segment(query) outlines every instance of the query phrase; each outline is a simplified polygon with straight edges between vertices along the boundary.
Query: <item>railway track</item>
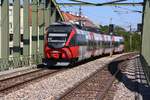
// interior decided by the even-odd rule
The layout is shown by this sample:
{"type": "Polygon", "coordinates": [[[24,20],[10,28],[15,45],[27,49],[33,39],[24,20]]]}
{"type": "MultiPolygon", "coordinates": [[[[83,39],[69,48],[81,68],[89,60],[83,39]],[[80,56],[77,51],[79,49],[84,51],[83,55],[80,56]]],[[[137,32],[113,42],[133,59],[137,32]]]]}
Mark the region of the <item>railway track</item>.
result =
{"type": "MultiPolygon", "coordinates": [[[[7,94],[11,92],[16,91],[18,89],[20,89],[27,86],[29,84],[35,83],[39,81],[47,78],[56,74],[57,73],[62,72],[64,70],[66,71],[66,67],[65,69],[43,69],[38,68],[40,69],[35,69],[26,73],[25,73],[18,75],[14,75],[8,78],[0,79],[0,96],[3,96],[3,94],[7,94]]],[[[71,97],[84,97],[83,99],[90,96],[87,95],[91,95],[94,92],[96,92],[96,94],[94,98],[96,97],[98,98],[103,96],[98,96],[101,94],[106,94],[99,90],[100,87],[104,92],[104,89],[104,88],[108,82],[108,80],[110,80],[112,75],[108,70],[106,66],[104,67],[103,67],[97,72],[93,75],[86,79],[80,84],[75,87],[71,88],[68,92],[65,92],[65,94],[63,96],[61,95],[60,99],[65,100],[70,100],[70,96],[71,97]],[[87,93],[86,93],[90,88],[88,87],[93,87],[92,91],[90,91],[87,93]],[[75,95],[78,95],[76,96],[72,96],[72,92],[75,95]],[[82,89],[89,89],[87,90],[83,90],[82,92],[82,89]],[[77,90],[77,94],[76,93],[75,90],[77,90]],[[92,85],[93,83],[94,81],[94,85],[92,85]],[[110,74],[105,74],[108,73],[110,74]],[[103,82],[105,81],[106,83],[103,82]],[[79,88],[82,87],[84,88],[79,88]],[[95,90],[94,88],[95,86],[95,90]],[[67,99],[68,97],[69,99],[67,99]],[[102,85],[103,84],[105,85],[102,85]]],[[[121,60],[129,58],[129,56],[126,56],[119,60],[121,60]]],[[[106,92],[107,92],[107,88],[105,91],[106,92]]],[[[91,98],[93,97],[92,95],[91,98]]],[[[77,99],[79,98],[75,98],[77,99]]]]}
{"type": "Polygon", "coordinates": [[[91,99],[89,100],[103,100],[107,94],[107,93],[115,80],[117,75],[120,71],[120,68],[123,69],[124,69],[124,68],[119,67],[123,65],[118,65],[121,63],[128,59],[128,58],[134,56],[132,55],[128,55],[123,57],[115,59],[113,62],[113,67],[116,67],[114,68],[110,68],[108,67],[112,67],[111,65],[105,66],[102,68],[97,72],[85,80],[83,81],[73,88],[69,90],[63,95],[60,98],[60,100],[80,100],[82,99],[87,100],[91,99]]]}
{"type": "Polygon", "coordinates": [[[6,91],[10,89],[12,89],[23,84],[39,79],[46,76],[53,75],[58,72],[64,70],[62,69],[49,69],[43,68],[45,69],[41,68],[37,68],[39,69],[33,69],[22,74],[16,75],[15,75],[1,79],[0,80],[0,92],[2,92],[6,91]]]}

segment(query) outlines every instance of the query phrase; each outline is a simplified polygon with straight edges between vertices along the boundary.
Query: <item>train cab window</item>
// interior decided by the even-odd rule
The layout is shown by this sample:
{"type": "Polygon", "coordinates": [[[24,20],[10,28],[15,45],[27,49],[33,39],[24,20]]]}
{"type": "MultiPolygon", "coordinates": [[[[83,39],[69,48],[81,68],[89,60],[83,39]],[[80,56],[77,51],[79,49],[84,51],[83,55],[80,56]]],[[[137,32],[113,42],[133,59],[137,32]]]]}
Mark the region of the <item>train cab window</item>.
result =
{"type": "Polygon", "coordinates": [[[47,37],[48,42],[48,46],[54,48],[62,48],[65,44],[72,29],[72,26],[70,25],[50,25],[47,30],[48,30],[48,39],[47,37]]]}

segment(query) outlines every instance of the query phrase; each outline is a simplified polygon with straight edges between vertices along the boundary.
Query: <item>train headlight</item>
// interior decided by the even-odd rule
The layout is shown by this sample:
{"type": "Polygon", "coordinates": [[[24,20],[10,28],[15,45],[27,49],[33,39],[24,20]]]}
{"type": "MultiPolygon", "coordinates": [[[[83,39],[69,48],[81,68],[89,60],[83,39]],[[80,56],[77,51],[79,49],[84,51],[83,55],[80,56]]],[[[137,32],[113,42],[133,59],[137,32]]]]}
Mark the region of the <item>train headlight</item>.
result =
{"type": "Polygon", "coordinates": [[[58,59],[59,57],[59,53],[53,53],[52,56],[54,59],[58,59]]]}
{"type": "Polygon", "coordinates": [[[66,58],[66,57],[65,53],[62,53],[62,58],[66,58]]]}

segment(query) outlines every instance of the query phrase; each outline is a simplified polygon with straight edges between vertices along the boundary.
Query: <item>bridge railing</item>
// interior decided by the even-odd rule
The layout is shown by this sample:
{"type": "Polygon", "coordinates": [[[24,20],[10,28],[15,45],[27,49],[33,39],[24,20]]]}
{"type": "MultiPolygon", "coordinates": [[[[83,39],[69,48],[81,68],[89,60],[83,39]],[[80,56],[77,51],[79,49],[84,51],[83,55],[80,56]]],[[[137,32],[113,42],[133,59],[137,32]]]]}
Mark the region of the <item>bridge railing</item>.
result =
{"type": "Polygon", "coordinates": [[[143,67],[144,73],[146,77],[146,79],[149,85],[150,85],[150,66],[149,66],[147,61],[146,60],[142,54],[140,57],[140,58],[142,66],[143,67]]]}
{"type": "Polygon", "coordinates": [[[27,56],[14,57],[6,58],[0,58],[0,71],[2,71],[6,70],[13,69],[21,67],[25,67],[33,65],[37,65],[42,63],[43,54],[33,54],[35,55],[27,56]]]}

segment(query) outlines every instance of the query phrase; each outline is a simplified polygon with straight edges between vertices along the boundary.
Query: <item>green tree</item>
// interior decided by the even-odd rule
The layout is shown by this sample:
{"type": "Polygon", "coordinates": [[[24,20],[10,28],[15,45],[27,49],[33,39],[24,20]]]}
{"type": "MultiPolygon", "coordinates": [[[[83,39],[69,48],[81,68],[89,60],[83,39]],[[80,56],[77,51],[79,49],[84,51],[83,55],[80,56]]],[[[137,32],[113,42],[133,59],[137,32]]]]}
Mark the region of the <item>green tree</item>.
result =
{"type": "Polygon", "coordinates": [[[109,26],[105,25],[105,26],[100,25],[100,31],[104,33],[108,33],[109,31],[109,26]]]}

